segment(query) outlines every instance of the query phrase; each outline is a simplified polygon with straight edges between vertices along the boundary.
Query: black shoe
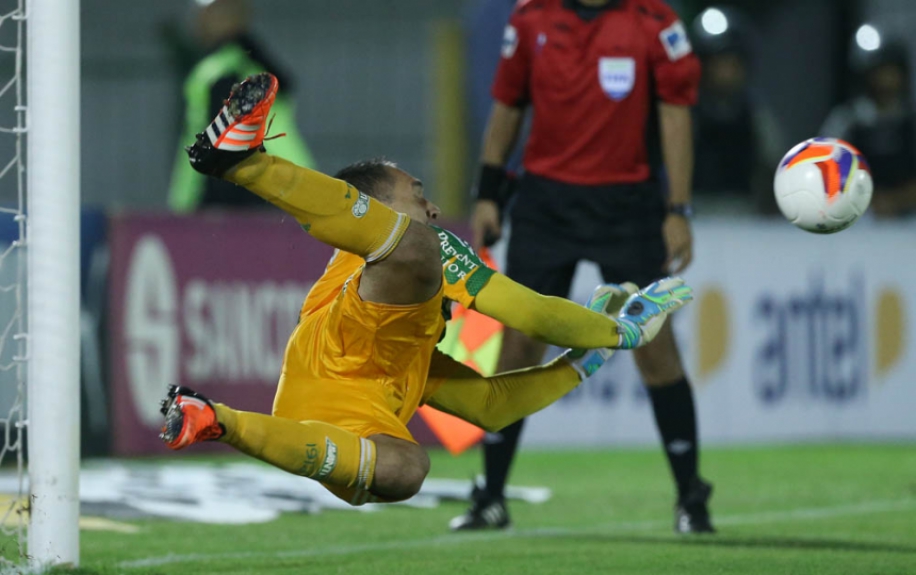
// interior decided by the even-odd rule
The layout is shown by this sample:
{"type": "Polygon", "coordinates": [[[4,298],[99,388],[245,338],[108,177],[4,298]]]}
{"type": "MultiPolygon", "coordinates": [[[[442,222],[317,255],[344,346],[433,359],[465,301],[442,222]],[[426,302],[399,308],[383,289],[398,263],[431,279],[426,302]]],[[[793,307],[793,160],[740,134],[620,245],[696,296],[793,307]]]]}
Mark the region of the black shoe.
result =
{"type": "Polygon", "coordinates": [[[278,89],[277,79],[268,72],[249,77],[241,83],[234,86],[223,108],[207,128],[196,136],[196,142],[186,149],[191,166],[198,172],[219,178],[230,168],[262,149],[269,123],[268,118],[271,107],[275,100],[278,89]]]}
{"type": "Polygon", "coordinates": [[[708,502],[712,494],[713,486],[697,477],[693,483],[688,493],[679,500],[675,508],[675,522],[674,529],[676,533],[686,534],[693,533],[716,533],[715,529],[712,525],[708,508],[708,502]]]}
{"type": "Polygon", "coordinates": [[[449,526],[452,531],[494,529],[506,529],[510,527],[511,523],[504,498],[492,498],[481,488],[475,485],[471,495],[472,507],[464,514],[454,518],[449,522],[449,526]]]}

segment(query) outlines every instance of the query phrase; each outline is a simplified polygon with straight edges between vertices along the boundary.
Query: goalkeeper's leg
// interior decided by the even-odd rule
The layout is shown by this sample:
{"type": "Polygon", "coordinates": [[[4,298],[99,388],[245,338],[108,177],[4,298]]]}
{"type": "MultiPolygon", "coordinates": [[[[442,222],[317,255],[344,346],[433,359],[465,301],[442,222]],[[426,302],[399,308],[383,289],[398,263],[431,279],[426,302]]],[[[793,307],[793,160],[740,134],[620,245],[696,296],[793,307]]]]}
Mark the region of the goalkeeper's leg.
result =
{"type": "Polygon", "coordinates": [[[269,121],[269,113],[278,89],[276,77],[263,73],[249,78],[234,88],[224,108],[188,150],[191,165],[199,172],[239,184],[289,213],[314,237],[334,247],[361,256],[369,263],[389,260],[396,276],[401,287],[391,298],[386,292],[373,302],[403,304],[425,301],[435,293],[441,280],[437,234],[421,223],[411,223],[410,217],[395,211],[345,182],[264,153],[263,144],[269,121]]]}
{"type": "Polygon", "coordinates": [[[234,410],[225,405],[211,402],[201,395],[185,388],[172,386],[161,411],[167,417],[160,436],[170,448],[177,450],[202,441],[216,440],[229,444],[240,451],[291,473],[320,481],[335,492],[353,494],[347,501],[356,506],[371,501],[397,501],[407,499],[418,492],[429,469],[429,460],[422,448],[410,442],[385,435],[375,435],[365,438],[326,422],[316,421],[301,422],[268,415],[234,410]]]}

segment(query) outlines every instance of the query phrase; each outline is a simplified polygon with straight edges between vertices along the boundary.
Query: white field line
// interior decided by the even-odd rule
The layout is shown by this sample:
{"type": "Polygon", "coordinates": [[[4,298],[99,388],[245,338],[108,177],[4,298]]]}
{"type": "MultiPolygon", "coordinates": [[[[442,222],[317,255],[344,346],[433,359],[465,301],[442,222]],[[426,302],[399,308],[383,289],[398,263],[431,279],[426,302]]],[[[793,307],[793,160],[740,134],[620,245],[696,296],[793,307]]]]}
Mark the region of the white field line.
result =
{"type": "MultiPolygon", "coordinates": [[[[367,552],[401,550],[456,545],[473,542],[495,542],[507,539],[564,537],[580,535],[639,532],[671,527],[671,521],[650,520],[610,523],[578,528],[539,528],[493,532],[446,534],[430,538],[337,546],[325,546],[319,548],[269,552],[251,552],[186,554],[182,555],[175,554],[121,562],[118,566],[125,569],[152,567],[181,563],[260,558],[299,558],[338,555],[347,555],[367,552]]],[[[883,513],[916,510],[916,499],[899,499],[826,507],[801,508],[778,511],[716,516],[715,525],[726,526],[757,525],[775,523],[787,523],[883,513]]]]}

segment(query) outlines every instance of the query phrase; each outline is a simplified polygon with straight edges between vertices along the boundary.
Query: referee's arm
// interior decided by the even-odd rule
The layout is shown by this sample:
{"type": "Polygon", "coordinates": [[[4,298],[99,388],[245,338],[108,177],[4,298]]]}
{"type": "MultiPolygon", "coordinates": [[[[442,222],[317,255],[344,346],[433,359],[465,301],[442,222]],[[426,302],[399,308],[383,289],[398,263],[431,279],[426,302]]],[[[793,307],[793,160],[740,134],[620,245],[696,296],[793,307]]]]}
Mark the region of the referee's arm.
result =
{"type": "Polygon", "coordinates": [[[517,141],[523,121],[524,109],[507,105],[496,100],[493,105],[487,124],[482,145],[481,168],[477,190],[477,200],[471,217],[472,245],[475,250],[492,245],[501,237],[500,205],[498,199],[506,179],[505,165],[517,141]]]}
{"type": "Polygon", "coordinates": [[[497,167],[504,168],[510,153],[514,148],[519,135],[523,119],[524,109],[520,107],[512,107],[495,100],[488,121],[484,136],[481,160],[481,164],[497,167]]]}
{"type": "MultiPolygon", "coordinates": [[[[677,105],[660,102],[659,107],[659,118],[661,137],[662,153],[669,181],[669,206],[689,206],[691,202],[694,155],[691,110],[689,106],[677,105]]],[[[679,273],[688,267],[692,260],[692,239],[689,221],[681,214],[669,213],[665,221],[663,231],[668,253],[665,269],[673,274],[679,273]]]]}
{"type": "Polygon", "coordinates": [[[675,12],[663,2],[658,2],[656,7],[658,11],[657,17],[644,19],[645,30],[650,40],[650,64],[654,81],[654,95],[657,99],[662,155],[668,177],[669,197],[668,214],[664,221],[662,233],[667,250],[666,273],[677,274],[687,268],[692,259],[692,235],[689,221],[694,155],[691,113],[690,109],[697,101],[701,72],[700,61],[693,52],[684,26],[675,12]]]}

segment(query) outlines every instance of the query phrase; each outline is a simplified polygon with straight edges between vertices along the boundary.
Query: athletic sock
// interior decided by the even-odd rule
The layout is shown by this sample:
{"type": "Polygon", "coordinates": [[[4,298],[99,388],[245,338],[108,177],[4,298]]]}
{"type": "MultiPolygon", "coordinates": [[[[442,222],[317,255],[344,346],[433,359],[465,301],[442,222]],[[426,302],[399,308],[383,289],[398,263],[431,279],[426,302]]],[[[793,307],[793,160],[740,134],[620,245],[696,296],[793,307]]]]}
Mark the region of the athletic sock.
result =
{"type": "Polygon", "coordinates": [[[222,404],[214,404],[218,420],[227,431],[219,440],[247,454],[291,473],[317,480],[330,485],[354,489],[368,495],[374,476],[376,460],[376,446],[372,441],[330,424],[318,421],[301,422],[262,414],[234,410],[222,404]]]}
{"type": "Polygon", "coordinates": [[[698,476],[698,451],[696,415],[692,389],[687,379],[683,378],[671,385],[648,387],[656,422],[678,491],[679,499],[683,498],[689,491],[692,481],[698,476]]]}
{"type": "Polygon", "coordinates": [[[525,420],[521,419],[497,433],[487,435],[484,441],[484,462],[486,481],[486,493],[489,499],[503,499],[507,480],[516,451],[525,420]]]}
{"type": "Polygon", "coordinates": [[[408,227],[410,220],[405,214],[398,213],[376,200],[360,192],[345,182],[265,153],[256,153],[240,163],[225,175],[225,179],[242,186],[292,215],[315,238],[334,247],[363,257],[367,262],[380,261],[394,250],[408,227]]]}

